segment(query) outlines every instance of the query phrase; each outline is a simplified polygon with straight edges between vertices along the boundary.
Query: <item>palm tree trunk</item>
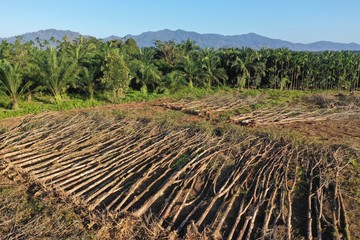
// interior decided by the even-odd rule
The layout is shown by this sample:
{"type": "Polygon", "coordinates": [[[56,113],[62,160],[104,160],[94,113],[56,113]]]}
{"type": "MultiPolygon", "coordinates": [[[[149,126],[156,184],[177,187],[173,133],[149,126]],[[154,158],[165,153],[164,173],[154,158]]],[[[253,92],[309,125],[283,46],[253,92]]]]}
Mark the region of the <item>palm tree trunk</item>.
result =
{"type": "Polygon", "coordinates": [[[92,86],[89,86],[88,88],[89,96],[89,100],[93,100],[94,98],[94,90],[92,86]]]}
{"type": "Polygon", "coordinates": [[[122,89],[120,88],[116,88],[114,92],[115,98],[116,100],[120,98],[124,97],[124,93],[122,89]]]}
{"type": "Polygon", "coordinates": [[[28,103],[32,102],[32,92],[29,92],[29,93],[27,97],[27,101],[28,103]]]}
{"type": "Polygon", "coordinates": [[[207,89],[210,90],[211,88],[211,78],[210,77],[208,78],[207,89]]]}
{"type": "Polygon", "coordinates": [[[55,101],[58,105],[62,100],[62,98],[60,94],[58,93],[54,95],[55,101]]]}
{"type": "Polygon", "coordinates": [[[18,102],[16,97],[13,97],[11,103],[12,101],[12,109],[14,110],[18,110],[19,106],[18,108],[18,102]]]}
{"type": "Polygon", "coordinates": [[[193,82],[192,78],[189,78],[189,82],[188,86],[191,90],[193,87],[193,82]]]}
{"type": "Polygon", "coordinates": [[[147,91],[148,93],[146,84],[143,84],[141,88],[140,89],[141,92],[145,95],[147,95],[147,91]]]}

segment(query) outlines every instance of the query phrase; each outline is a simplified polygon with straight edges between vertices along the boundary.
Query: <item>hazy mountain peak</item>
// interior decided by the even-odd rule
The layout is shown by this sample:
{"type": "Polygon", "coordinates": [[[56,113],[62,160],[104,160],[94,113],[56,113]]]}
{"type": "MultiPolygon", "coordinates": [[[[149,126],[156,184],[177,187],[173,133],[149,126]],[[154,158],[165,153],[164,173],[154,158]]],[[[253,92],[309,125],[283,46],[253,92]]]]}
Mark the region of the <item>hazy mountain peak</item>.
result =
{"type": "MultiPolygon", "coordinates": [[[[67,30],[46,29],[44,30],[40,30],[36,32],[31,32],[20,35],[19,36],[23,38],[22,39],[23,42],[27,42],[31,41],[35,42],[37,38],[41,39],[42,40],[49,40],[53,37],[57,40],[62,40],[64,36],[66,36],[71,40],[75,39],[81,36],[81,34],[80,33],[67,30]]],[[[1,39],[0,40],[5,40],[9,42],[14,42],[18,36],[15,36],[13,37],[1,39]]]]}
{"type": "MultiPolygon", "coordinates": [[[[158,31],[150,31],[142,33],[138,35],[127,35],[123,37],[115,36],[113,35],[102,40],[107,41],[118,39],[124,39],[133,38],[140,47],[147,46],[152,46],[156,40],[165,41],[173,40],[177,43],[191,39],[195,41],[200,47],[205,47],[222,48],[233,47],[237,48],[248,47],[255,49],[268,48],[286,48],[297,51],[319,51],[330,50],[334,51],[345,50],[356,50],[360,51],[360,45],[356,43],[337,43],[324,40],[308,44],[294,43],[278,39],[274,39],[259,35],[256,33],[250,33],[239,35],[224,35],[211,33],[201,34],[196,32],[179,29],[175,30],[166,29],[158,31]]],[[[22,35],[24,41],[34,41],[38,38],[45,40],[49,40],[53,37],[57,40],[62,40],[65,35],[71,40],[78,38],[80,33],[67,30],[46,29],[31,33],[26,33],[22,35]]],[[[9,37],[11,38],[0,39],[11,42],[15,41],[15,37],[9,37]]]]}

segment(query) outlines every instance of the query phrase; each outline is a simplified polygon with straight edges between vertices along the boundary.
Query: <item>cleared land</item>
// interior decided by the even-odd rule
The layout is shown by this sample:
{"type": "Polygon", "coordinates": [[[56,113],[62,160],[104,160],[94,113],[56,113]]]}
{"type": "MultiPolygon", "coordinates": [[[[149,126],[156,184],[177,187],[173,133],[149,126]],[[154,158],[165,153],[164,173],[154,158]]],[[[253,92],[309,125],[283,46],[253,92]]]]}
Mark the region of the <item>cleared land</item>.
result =
{"type": "MultiPolygon", "coordinates": [[[[84,238],[127,238],[136,236],[140,238],[156,238],[163,237],[244,239],[295,238],[359,238],[359,222],[355,215],[359,210],[359,194],[357,188],[359,182],[360,104],[359,97],[355,95],[311,95],[282,104],[270,103],[259,96],[244,96],[240,94],[213,95],[202,99],[173,102],[165,100],[148,103],[130,104],[92,110],[79,110],[61,113],[57,112],[25,117],[16,122],[2,122],[6,129],[0,136],[0,155],[3,161],[2,172],[13,180],[20,176],[23,182],[33,182],[40,192],[46,192],[45,200],[49,195],[67,202],[67,206],[73,206],[79,216],[83,216],[91,234],[84,238]]],[[[11,236],[13,229],[2,232],[11,236]]]]}

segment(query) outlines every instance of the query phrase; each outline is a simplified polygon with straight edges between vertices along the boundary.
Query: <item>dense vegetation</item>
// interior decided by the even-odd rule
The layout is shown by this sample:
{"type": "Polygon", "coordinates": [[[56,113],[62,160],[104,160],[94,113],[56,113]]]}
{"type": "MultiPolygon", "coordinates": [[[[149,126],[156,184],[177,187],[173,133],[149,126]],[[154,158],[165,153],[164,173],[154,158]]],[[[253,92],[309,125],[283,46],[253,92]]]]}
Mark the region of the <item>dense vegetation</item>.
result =
{"type": "Polygon", "coordinates": [[[241,90],[245,88],[264,88],[297,90],[324,89],[332,89],[351,90],[359,88],[360,76],[360,54],[356,52],[296,52],[285,49],[263,49],[258,51],[247,48],[241,49],[202,49],[190,40],[177,44],[172,41],[164,42],[156,41],[154,47],[139,48],[134,40],[104,42],[98,39],[81,37],[74,41],[70,41],[65,38],[60,42],[50,41],[21,43],[21,39],[17,39],[15,43],[1,42],[0,47],[0,95],[6,95],[11,103],[5,106],[17,110],[19,100],[31,101],[33,95],[38,100],[45,95],[52,95],[50,102],[59,104],[70,94],[80,95],[91,100],[98,99],[115,102],[122,98],[131,90],[139,90],[144,97],[149,93],[172,93],[185,88],[202,88],[206,90],[225,86],[241,90]]]}

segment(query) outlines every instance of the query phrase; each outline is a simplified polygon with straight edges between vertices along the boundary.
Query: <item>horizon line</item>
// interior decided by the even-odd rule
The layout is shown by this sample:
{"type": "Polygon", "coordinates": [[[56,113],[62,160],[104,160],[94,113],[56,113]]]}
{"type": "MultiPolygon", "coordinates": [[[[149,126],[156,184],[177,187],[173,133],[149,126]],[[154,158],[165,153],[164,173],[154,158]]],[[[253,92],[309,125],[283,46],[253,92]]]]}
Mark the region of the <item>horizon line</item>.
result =
{"type": "Polygon", "coordinates": [[[127,34],[123,36],[114,35],[114,34],[110,35],[106,37],[95,37],[94,35],[84,34],[81,33],[77,31],[52,28],[46,28],[48,29],[43,29],[35,31],[29,32],[27,32],[20,34],[8,37],[0,37],[0,41],[12,38],[14,38],[28,34],[38,33],[39,32],[52,30],[57,31],[70,32],[78,34],[81,36],[93,37],[97,39],[104,39],[112,37],[122,38],[126,38],[128,36],[138,36],[145,33],[155,33],[163,31],[169,31],[173,32],[182,31],[190,33],[193,33],[201,35],[218,35],[226,37],[230,37],[248,35],[253,34],[262,37],[267,38],[272,40],[276,40],[288,42],[294,44],[302,44],[306,45],[311,44],[322,42],[325,42],[339,44],[345,44],[349,45],[353,44],[360,45],[360,43],[354,42],[342,42],[327,40],[318,40],[311,42],[306,43],[300,42],[292,42],[292,41],[279,38],[275,38],[266,36],[253,32],[238,34],[233,34],[209,33],[201,33],[194,31],[190,31],[182,29],[178,29],[174,30],[167,28],[159,30],[152,30],[143,32],[139,34],[127,34]]]}

